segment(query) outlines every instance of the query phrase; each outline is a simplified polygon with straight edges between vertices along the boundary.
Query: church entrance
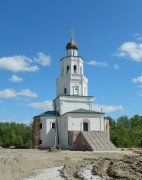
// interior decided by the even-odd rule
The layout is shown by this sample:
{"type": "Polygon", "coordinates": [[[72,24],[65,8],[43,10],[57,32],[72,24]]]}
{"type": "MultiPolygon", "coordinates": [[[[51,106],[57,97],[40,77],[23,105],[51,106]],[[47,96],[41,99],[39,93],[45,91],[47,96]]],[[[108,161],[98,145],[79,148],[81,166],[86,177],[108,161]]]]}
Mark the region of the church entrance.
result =
{"type": "Polygon", "coordinates": [[[83,131],[88,131],[88,123],[84,122],[83,125],[83,131]]]}

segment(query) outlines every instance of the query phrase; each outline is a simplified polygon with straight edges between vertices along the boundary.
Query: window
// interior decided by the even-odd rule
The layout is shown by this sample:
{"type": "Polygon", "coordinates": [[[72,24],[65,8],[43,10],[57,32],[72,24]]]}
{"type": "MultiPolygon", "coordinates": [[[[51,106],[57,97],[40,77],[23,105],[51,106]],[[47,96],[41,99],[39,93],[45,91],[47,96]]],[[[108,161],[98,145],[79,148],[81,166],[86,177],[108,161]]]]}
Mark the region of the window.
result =
{"type": "Polygon", "coordinates": [[[74,95],[79,95],[79,87],[78,86],[74,86],[74,95]]]}
{"type": "Polygon", "coordinates": [[[39,140],[39,144],[42,144],[42,140],[39,140]]]}
{"type": "Polygon", "coordinates": [[[69,72],[69,65],[68,65],[66,70],[66,74],[70,73],[69,72]]]}
{"type": "Polygon", "coordinates": [[[55,129],[55,123],[52,123],[52,124],[51,128],[54,129],[55,129]]]}
{"type": "Polygon", "coordinates": [[[77,66],[75,64],[73,70],[74,68],[74,74],[77,74],[77,66]]]}
{"type": "Polygon", "coordinates": [[[83,125],[83,131],[88,131],[88,123],[84,122],[83,125]]]}
{"type": "Polygon", "coordinates": [[[65,87],[64,89],[64,94],[68,93],[67,92],[67,89],[65,87]]]}
{"type": "Polygon", "coordinates": [[[40,123],[40,129],[42,129],[42,123],[40,123]]]}

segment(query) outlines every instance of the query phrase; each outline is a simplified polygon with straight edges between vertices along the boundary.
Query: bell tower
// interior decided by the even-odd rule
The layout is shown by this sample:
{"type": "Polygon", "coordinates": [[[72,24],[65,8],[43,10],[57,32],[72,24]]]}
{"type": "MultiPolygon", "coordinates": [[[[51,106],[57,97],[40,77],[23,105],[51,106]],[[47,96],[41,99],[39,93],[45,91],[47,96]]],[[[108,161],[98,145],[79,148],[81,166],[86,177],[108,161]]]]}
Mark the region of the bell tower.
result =
{"type": "Polygon", "coordinates": [[[88,80],[83,74],[83,68],[84,60],[79,56],[78,55],[78,46],[74,40],[72,38],[71,40],[66,46],[67,56],[63,58],[60,60],[61,72],[60,76],[57,78],[56,83],[56,94],[57,96],[64,95],[70,95],[83,96],[87,96],[88,94],[88,80]]]}
{"type": "Polygon", "coordinates": [[[88,96],[88,80],[84,75],[84,69],[83,64],[84,66],[84,60],[79,56],[78,55],[78,46],[76,42],[74,41],[73,36],[72,36],[70,41],[67,43],[66,48],[67,55],[60,60],[60,68],[61,72],[59,76],[57,77],[56,82],[56,97],[57,97],[54,101],[54,106],[59,109],[59,114],[60,114],[71,111],[75,108],[82,108],[90,110],[92,110],[93,97],[92,96],[88,96]],[[66,103],[65,109],[62,108],[64,103],[64,106],[66,103]],[[77,107],[73,107],[76,103],[77,107]]]}

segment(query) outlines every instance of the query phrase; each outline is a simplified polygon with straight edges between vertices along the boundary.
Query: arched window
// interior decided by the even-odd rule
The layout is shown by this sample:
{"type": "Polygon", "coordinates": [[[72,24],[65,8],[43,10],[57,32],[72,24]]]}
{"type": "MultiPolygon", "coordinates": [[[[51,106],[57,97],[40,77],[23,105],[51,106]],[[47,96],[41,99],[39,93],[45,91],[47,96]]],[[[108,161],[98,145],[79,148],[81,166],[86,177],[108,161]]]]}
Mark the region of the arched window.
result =
{"type": "Polygon", "coordinates": [[[69,74],[69,68],[70,70],[69,66],[69,64],[66,68],[66,74],[69,74]]]}
{"type": "Polygon", "coordinates": [[[78,66],[74,65],[73,70],[74,74],[77,74],[77,67],[78,66]]]}

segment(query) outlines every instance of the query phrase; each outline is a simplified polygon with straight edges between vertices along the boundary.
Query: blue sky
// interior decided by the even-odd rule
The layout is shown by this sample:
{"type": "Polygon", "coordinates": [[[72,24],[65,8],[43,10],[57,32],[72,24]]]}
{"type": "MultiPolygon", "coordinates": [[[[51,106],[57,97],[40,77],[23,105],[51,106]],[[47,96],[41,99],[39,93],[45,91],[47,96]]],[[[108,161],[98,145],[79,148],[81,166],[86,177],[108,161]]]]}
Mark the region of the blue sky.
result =
{"type": "Polygon", "coordinates": [[[110,116],[116,119],[121,116],[126,115],[130,117],[136,114],[142,115],[142,25],[141,21],[142,13],[142,0],[121,0],[117,1],[111,0],[74,0],[70,1],[64,0],[59,1],[39,0],[0,0],[0,91],[0,121],[5,122],[5,121],[12,122],[10,121],[28,123],[32,121],[32,117],[45,111],[51,109],[51,102],[56,96],[56,85],[55,87],[56,78],[60,73],[60,59],[66,55],[65,45],[70,41],[69,29],[75,28],[75,40],[79,46],[79,54],[84,60],[85,75],[89,80],[89,95],[93,95],[95,99],[94,106],[95,110],[99,112],[102,107],[106,116],[110,116]]]}

